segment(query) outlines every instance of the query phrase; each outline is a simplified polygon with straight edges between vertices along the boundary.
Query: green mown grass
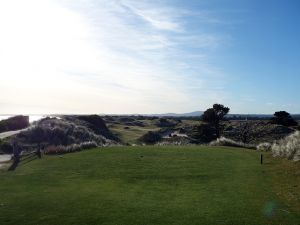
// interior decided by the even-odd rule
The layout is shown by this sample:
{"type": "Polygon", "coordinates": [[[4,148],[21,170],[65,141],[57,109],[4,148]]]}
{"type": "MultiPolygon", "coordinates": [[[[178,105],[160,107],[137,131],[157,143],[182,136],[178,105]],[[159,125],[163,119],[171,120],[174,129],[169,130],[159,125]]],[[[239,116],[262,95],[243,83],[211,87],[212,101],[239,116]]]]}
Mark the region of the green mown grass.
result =
{"type": "Polygon", "coordinates": [[[134,144],[138,143],[138,139],[145,134],[150,131],[156,131],[160,129],[157,127],[151,126],[143,127],[135,126],[131,126],[121,125],[117,124],[110,127],[110,130],[117,136],[118,136],[123,143],[134,144]],[[130,129],[124,129],[124,127],[128,127],[130,129]]]}
{"type": "MultiPolygon", "coordinates": [[[[109,124],[108,126],[111,131],[118,137],[119,137],[121,141],[125,144],[135,144],[140,143],[138,139],[148,132],[151,131],[157,131],[163,128],[156,125],[157,120],[151,121],[153,120],[137,120],[144,123],[144,127],[138,126],[128,126],[124,124],[109,124]],[[128,127],[130,129],[124,129],[124,127],[128,127]]],[[[180,124],[179,122],[178,125],[169,129],[176,129],[181,128],[187,126],[192,126],[200,124],[201,122],[197,120],[182,120],[180,124]]]]}
{"type": "Polygon", "coordinates": [[[265,158],[266,169],[269,174],[271,174],[273,191],[275,192],[278,197],[288,205],[292,206],[296,211],[300,212],[300,162],[294,162],[285,158],[274,158],[268,153],[265,158]]]}
{"type": "Polygon", "coordinates": [[[0,171],[0,224],[61,224],[65,225],[70,224],[136,225],[161,224],[165,225],[222,224],[251,224],[255,225],[264,224],[288,224],[295,225],[300,224],[300,215],[278,198],[272,187],[274,181],[267,165],[259,165],[259,153],[239,149],[216,147],[115,147],[103,148],[60,156],[49,156],[19,166],[15,172],[0,171]]]}

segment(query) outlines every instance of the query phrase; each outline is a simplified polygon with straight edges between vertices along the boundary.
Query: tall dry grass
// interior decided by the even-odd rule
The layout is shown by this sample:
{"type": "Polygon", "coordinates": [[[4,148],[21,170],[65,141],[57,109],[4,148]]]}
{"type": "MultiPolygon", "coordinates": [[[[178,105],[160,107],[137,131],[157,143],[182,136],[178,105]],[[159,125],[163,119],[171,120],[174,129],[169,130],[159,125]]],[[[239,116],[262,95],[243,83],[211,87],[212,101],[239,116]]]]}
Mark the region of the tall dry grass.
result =
{"type": "Polygon", "coordinates": [[[298,161],[300,160],[300,132],[298,131],[296,131],[296,132],[290,135],[285,138],[280,140],[272,145],[272,152],[273,156],[278,156],[285,157],[291,160],[298,161]]]}
{"type": "Polygon", "coordinates": [[[228,138],[222,137],[220,138],[216,139],[218,140],[213,141],[208,145],[213,146],[225,146],[238,147],[242,148],[255,149],[256,147],[255,145],[242,143],[243,142],[238,142],[228,138]]]}

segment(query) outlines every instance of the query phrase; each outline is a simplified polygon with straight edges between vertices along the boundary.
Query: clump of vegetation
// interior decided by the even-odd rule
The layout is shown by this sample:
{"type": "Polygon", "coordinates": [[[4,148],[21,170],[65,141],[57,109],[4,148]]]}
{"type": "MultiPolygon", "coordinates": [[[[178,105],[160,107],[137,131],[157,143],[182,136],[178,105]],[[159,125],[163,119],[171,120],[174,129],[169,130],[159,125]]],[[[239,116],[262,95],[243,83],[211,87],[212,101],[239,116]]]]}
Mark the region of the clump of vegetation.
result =
{"type": "Polygon", "coordinates": [[[286,126],[297,126],[298,124],[292,117],[288,112],[284,111],[277,111],[279,112],[275,112],[274,116],[271,120],[272,123],[281,125],[286,126]]]}
{"type": "Polygon", "coordinates": [[[21,116],[16,116],[9,118],[5,120],[0,121],[0,133],[8,131],[11,131],[23,129],[28,127],[30,123],[29,122],[29,117],[27,116],[23,116],[19,115],[21,116]]]}
{"type": "Polygon", "coordinates": [[[300,160],[300,132],[298,131],[296,131],[296,132],[277,142],[272,145],[272,150],[273,156],[278,156],[285,157],[291,160],[298,161],[300,160]]]}
{"type": "Polygon", "coordinates": [[[152,131],[150,131],[148,132],[141,137],[139,138],[139,142],[146,144],[154,144],[162,140],[162,135],[158,132],[152,131]]]}
{"type": "Polygon", "coordinates": [[[256,149],[256,146],[254,145],[248,144],[241,142],[234,141],[234,140],[223,137],[219,138],[217,140],[213,141],[208,145],[213,146],[224,146],[237,147],[253,149],[256,149]]]}

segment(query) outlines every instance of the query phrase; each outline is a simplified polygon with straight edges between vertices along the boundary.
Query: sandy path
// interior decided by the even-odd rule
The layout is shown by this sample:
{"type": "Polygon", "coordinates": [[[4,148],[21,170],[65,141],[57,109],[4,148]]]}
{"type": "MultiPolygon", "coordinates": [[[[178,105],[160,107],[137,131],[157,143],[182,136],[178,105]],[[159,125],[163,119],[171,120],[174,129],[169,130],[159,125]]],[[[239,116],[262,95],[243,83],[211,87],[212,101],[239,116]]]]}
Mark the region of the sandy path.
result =
{"type": "Polygon", "coordinates": [[[12,155],[5,154],[1,155],[0,153],[0,169],[5,166],[6,166],[8,161],[11,159],[12,155]]]}

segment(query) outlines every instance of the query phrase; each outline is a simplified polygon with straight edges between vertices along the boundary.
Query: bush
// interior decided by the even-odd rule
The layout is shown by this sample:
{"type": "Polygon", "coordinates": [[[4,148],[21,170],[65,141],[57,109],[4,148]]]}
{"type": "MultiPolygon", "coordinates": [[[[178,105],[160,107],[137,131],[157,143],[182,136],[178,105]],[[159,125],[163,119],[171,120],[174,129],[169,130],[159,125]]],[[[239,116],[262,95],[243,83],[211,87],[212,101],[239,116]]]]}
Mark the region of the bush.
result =
{"type": "Polygon", "coordinates": [[[273,156],[278,156],[285,157],[291,160],[298,161],[300,160],[300,132],[298,131],[296,131],[296,132],[277,142],[272,145],[272,150],[273,156]]]}
{"type": "Polygon", "coordinates": [[[247,144],[241,142],[237,142],[231,139],[225,138],[226,137],[223,137],[219,138],[217,140],[213,141],[208,145],[213,146],[224,146],[239,147],[243,148],[256,149],[256,146],[255,145],[247,144]]]}

